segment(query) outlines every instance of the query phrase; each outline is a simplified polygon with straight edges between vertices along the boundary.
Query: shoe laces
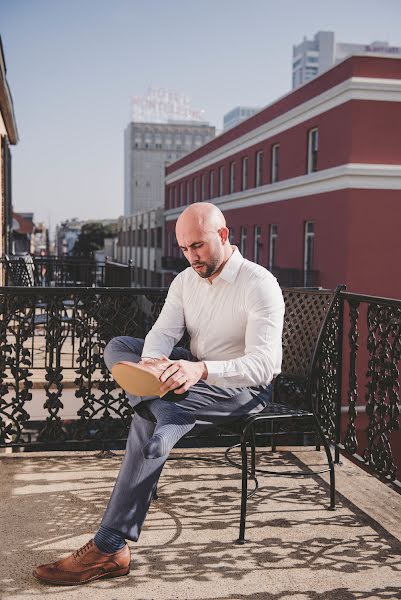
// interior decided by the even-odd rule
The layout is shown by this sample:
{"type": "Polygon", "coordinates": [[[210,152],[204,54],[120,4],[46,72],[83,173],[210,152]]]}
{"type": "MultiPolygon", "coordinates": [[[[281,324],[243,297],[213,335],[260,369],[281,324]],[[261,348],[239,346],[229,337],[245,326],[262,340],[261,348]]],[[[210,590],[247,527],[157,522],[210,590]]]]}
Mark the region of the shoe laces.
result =
{"type": "Polygon", "coordinates": [[[75,559],[85,554],[93,545],[93,540],[91,540],[88,542],[76,551],[73,555],[75,559]]]}

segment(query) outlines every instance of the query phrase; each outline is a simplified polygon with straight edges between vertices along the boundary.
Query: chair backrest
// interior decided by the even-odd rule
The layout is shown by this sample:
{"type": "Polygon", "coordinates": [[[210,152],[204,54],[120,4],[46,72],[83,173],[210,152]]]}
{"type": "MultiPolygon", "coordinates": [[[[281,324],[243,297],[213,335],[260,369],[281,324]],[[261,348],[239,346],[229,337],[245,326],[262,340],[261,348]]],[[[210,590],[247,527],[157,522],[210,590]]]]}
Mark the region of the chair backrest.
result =
{"type": "Polygon", "coordinates": [[[283,294],[286,308],[285,313],[283,333],[283,352],[282,375],[291,375],[299,377],[307,377],[321,328],[328,314],[335,292],[328,290],[308,290],[293,288],[295,289],[284,289],[283,294]]]}
{"type": "Polygon", "coordinates": [[[16,256],[12,255],[5,255],[5,261],[9,279],[9,283],[14,286],[31,287],[35,285],[35,265],[32,256],[28,254],[16,256]]]}

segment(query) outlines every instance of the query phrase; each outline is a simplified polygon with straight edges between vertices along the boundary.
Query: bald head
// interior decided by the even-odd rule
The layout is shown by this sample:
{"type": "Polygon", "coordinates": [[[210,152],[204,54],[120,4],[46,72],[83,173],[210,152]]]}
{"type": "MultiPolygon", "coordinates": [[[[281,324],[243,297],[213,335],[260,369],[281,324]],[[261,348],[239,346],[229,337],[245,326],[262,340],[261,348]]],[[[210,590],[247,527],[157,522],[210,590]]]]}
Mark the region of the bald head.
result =
{"type": "Polygon", "coordinates": [[[176,227],[176,235],[178,244],[191,265],[201,277],[211,280],[217,276],[232,253],[232,249],[228,237],[228,232],[224,215],[215,205],[205,202],[191,204],[183,211],[177,220],[176,227]]]}
{"type": "Polygon", "coordinates": [[[182,212],[177,221],[176,226],[176,231],[177,237],[190,231],[198,231],[204,233],[212,232],[216,233],[222,228],[226,228],[226,222],[223,214],[218,207],[210,203],[203,202],[201,203],[195,203],[189,206],[182,212]]]}

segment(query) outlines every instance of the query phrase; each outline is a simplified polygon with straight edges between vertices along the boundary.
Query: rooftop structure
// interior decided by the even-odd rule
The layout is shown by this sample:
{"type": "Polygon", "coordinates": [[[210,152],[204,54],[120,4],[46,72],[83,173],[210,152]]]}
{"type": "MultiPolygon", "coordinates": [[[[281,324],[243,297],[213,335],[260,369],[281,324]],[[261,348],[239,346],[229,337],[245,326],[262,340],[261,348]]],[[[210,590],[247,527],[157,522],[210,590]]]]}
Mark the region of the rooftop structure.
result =
{"type": "Polygon", "coordinates": [[[311,41],[305,37],[301,43],[293,46],[292,73],[292,87],[296,88],[324,72],[335,64],[354,54],[368,53],[381,54],[389,56],[401,56],[401,47],[396,46],[392,46],[386,41],[376,41],[367,44],[347,43],[335,43],[335,33],[331,31],[318,31],[311,41]]]}

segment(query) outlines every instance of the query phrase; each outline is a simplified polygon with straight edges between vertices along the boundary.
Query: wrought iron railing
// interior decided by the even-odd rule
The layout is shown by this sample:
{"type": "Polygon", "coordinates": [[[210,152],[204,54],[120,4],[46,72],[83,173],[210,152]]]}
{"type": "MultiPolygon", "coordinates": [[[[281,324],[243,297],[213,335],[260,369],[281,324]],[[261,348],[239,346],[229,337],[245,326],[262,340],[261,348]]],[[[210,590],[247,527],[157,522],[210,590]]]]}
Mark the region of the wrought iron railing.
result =
{"type": "Polygon", "coordinates": [[[47,256],[36,256],[34,260],[36,272],[37,285],[63,287],[95,287],[104,285],[104,263],[89,258],[66,256],[59,257],[47,256]]]}
{"type": "Polygon", "coordinates": [[[281,287],[318,287],[320,284],[320,275],[319,271],[311,270],[306,271],[304,270],[294,268],[272,267],[271,271],[276,278],[281,287]]]}
{"type": "Polygon", "coordinates": [[[186,269],[189,265],[187,260],[184,257],[164,256],[163,255],[161,264],[163,269],[178,273],[186,269]]]}
{"type": "Polygon", "coordinates": [[[133,281],[133,269],[132,260],[128,260],[128,264],[123,264],[111,261],[111,260],[106,258],[105,265],[105,270],[104,285],[107,287],[126,287],[131,288],[133,281]]]}
{"type": "MultiPolygon", "coordinates": [[[[272,266],[271,271],[277,279],[281,287],[318,287],[320,284],[320,272],[315,270],[309,270],[307,271],[295,268],[273,267],[272,266]]],[[[184,257],[164,256],[162,259],[162,268],[170,271],[174,273],[179,273],[188,267],[188,262],[184,257]]]]}
{"type": "MultiPolygon", "coordinates": [[[[0,447],[50,448],[101,447],[108,444],[114,446],[127,435],[132,411],[124,393],[115,384],[104,364],[102,357],[105,344],[117,334],[144,337],[157,316],[164,301],[166,290],[153,288],[103,288],[7,288],[0,288],[0,447]]],[[[360,461],[373,472],[388,480],[398,480],[397,467],[401,461],[400,414],[401,301],[342,292],[335,318],[326,333],[317,389],[321,395],[320,409],[337,448],[360,461]],[[324,356],[332,356],[337,365],[334,371],[324,356]],[[342,396],[341,407],[335,400],[342,396]],[[338,341],[338,348],[330,349],[338,341]]]]}
{"type": "Polygon", "coordinates": [[[393,480],[401,478],[398,469],[401,464],[400,396],[401,322],[401,301],[344,292],[341,294],[343,319],[342,402],[342,416],[338,432],[338,447],[383,478],[393,480]]]}
{"type": "Polygon", "coordinates": [[[15,256],[11,257],[8,270],[6,258],[0,258],[0,266],[5,272],[7,285],[26,285],[27,280],[31,281],[35,286],[48,287],[100,287],[104,286],[105,270],[105,266],[103,262],[96,261],[94,258],[89,258],[66,256],[35,256],[31,258],[29,255],[19,257],[15,256]],[[29,269],[33,272],[28,273],[26,278],[21,272],[22,264],[25,264],[25,269],[29,269]],[[9,270],[12,265],[16,266],[19,261],[19,267],[9,270]],[[29,263],[27,264],[26,256],[28,257],[29,263]]]}

